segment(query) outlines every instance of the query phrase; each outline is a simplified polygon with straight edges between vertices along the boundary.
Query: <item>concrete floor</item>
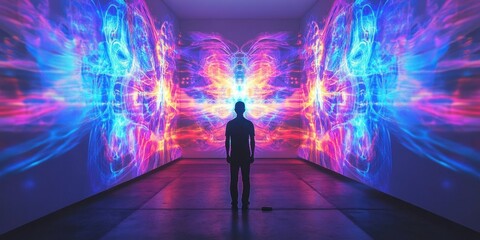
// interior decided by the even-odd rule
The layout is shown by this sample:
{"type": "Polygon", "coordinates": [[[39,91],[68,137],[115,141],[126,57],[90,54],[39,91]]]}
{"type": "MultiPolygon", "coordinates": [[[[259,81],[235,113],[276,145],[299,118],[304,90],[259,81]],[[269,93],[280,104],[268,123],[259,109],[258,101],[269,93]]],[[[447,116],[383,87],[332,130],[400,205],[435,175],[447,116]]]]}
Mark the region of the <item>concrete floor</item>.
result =
{"type": "Polygon", "coordinates": [[[259,159],[252,165],[251,176],[252,188],[250,209],[246,211],[232,211],[230,207],[229,184],[229,167],[223,159],[183,159],[129,182],[14,230],[0,237],[4,239],[480,239],[480,234],[384,194],[366,186],[329,171],[300,160],[292,159],[259,159]],[[273,206],[272,212],[261,212],[263,206],[273,206]]]}

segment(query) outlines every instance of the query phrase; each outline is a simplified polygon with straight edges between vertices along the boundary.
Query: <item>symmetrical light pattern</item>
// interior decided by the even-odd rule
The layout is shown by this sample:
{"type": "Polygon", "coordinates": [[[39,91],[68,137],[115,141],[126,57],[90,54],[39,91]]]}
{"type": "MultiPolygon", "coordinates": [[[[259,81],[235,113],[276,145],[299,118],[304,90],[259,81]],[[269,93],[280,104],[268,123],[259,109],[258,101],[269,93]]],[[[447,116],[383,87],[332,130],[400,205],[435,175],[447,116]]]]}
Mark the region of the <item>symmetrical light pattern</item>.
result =
{"type": "Polygon", "coordinates": [[[178,133],[179,143],[185,151],[190,150],[200,150],[211,153],[216,152],[216,156],[223,156],[225,136],[225,126],[228,121],[236,116],[233,110],[235,102],[239,100],[246,102],[246,117],[254,123],[256,132],[257,152],[297,148],[302,137],[299,116],[302,101],[300,87],[302,65],[298,60],[298,48],[296,38],[285,33],[269,34],[262,35],[240,47],[214,34],[192,33],[182,39],[180,50],[181,59],[178,65],[178,81],[180,88],[179,100],[180,106],[179,128],[178,133]]]}
{"type": "Polygon", "coordinates": [[[2,87],[0,94],[0,130],[2,134],[2,144],[0,148],[0,176],[25,170],[73,150],[82,142],[88,141],[88,162],[93,181],[99,188],[139,175],[179,156],[178,148],[173,141],[177,109],[174,95],[173,74],[175,67],[175,44],[172,25],[169,21],[155,23],[143,0],[114,0],[105,2],[83,0],[63,2],[50,5],[50,1],[19,0],[1,3],[0,8],[0,83],[2,87]]]}
{"type": "Polygon", "coordinates": [[[416,154],[453,170],[480,177],[479,147],[477,137],[480,130],[480,14],[480,2],[452,0],[440,1],[375,1],[359,0],[355,1],[337,0],[325,22],[319,25],[315,20],[308,23],[304,44],[304,55],[307,80],[304,90],[304,125],[308,130],[305,141],[299,151],[300,156],[347,175],[381,188],[387,187],[392,163],[391,136],[416,154]]]}
{"type": "Polygon", "coordinates": [[[309,21],[302,41],[285,33],[265,34],[239,47],[217,35],[194,33],[179,40],[180,48],[176,50],[171,21],[155,22],[143,0],[114,0],[106,1],[88,0],[51,2],[47,0],[20,0],[0,3],[0,176],[29,169],[46,161],[74,153],[83,146],[89,147],[86,156],[93,181],[101,188],[143,173],[179,156],[180,152],[175,139],[187,150],[223,152],[225,122],[234,117],[233,104],[242,99],[247,105],[246,116],[255,123],[258,151],[278,151],[299,146],[299,156],[381,188],[387,188],[392,165],[392,142],[398,142],[414,153],[452,170],[480,177],[478,134],[480,130],[480,14],[480,2],[472,0],[415,1],[411,0],[337,0],[325,22],[309,21]],[[298,119],[303,119],[303,129],[298,119]],[[178,118],[180,127],[175,127],[178,118]]]}

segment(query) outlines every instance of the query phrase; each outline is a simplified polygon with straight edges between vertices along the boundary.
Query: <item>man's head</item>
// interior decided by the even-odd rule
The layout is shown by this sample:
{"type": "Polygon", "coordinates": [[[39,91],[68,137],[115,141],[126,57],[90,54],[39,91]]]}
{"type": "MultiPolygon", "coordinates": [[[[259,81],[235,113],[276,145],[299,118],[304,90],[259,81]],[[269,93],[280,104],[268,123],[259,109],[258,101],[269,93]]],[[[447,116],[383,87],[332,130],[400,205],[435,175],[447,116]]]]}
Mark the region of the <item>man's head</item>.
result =
{"type": "Polygon", "coordinates": [[[235,105],[235,111],[237,114],[238,115],[243,115],[243,114],[245,111],[245,106],[244,102],[240,101],[238,101],[235,105]]]}

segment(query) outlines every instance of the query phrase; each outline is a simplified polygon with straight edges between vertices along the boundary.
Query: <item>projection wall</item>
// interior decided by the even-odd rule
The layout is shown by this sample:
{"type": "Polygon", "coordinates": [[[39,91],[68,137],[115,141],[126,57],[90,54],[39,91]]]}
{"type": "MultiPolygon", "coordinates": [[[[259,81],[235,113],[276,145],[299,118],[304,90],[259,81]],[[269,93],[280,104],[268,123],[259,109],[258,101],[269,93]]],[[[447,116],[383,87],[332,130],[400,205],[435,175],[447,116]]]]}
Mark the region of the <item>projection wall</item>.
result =
{"type": "Polygon", "coordinates": [[[300,85],[302,80],[303,63],[298,58],[299,43],[297,34],[283,33],[261,34],[240,46],[217,34],[209,34],[197,32],[184,34],[179,43],[179,52],[180,58],[177,64],[177,72],[179,87],[178,99],[179,103],[179,126],[177,134],[179,143],[186,156],[203,157],[225,157],[225,131],[226,123],[235,117],[234,104],[238,101],[243,101],[246,105],[245,117],[255,124],[256,157],[293,157],[302,139],[300,116],[302,98],[300,85]]]}
{"type": "Polygon", "coordinates": [[[16,1],[5,1],[0,4],[0,126],[1,135],[0,156],[0,227],[0,233],[21,224],[147,172],[180,156],[180,149],[174,142],[176,119],[178,111],[173,80],[175,65],[175,23],[162,3],[154,5],[158,17],[154,18],[144,0],[117,1],[40,1],[20,0],[16,1]]]}
{"type": "Polygon", "coordinates": [[[306,140],[299,149],[299,156],[335,171],[365,183],[475,229],[479,231],[480,173],[480,104],[480,2],[452,0],[440,1],[374,1],[360,0],[354,1],[336,0],[327,17],[323,19],[314,10],[306,17],[303,58],[305,62],[306,84],[302,85],[304,96],[302,111],[306,140]]]}

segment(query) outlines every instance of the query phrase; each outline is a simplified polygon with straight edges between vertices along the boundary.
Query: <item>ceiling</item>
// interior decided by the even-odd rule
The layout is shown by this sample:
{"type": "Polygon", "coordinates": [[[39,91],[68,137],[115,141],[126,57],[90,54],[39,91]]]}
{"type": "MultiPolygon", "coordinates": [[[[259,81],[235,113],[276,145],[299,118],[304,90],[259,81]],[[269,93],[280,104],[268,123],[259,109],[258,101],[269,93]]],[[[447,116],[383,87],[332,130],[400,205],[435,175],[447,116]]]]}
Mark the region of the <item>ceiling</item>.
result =
{"type": "Polygon", "coordinates": [[[169,6],[179,19],[298,19],[303,17],[307,12],[319,0],[162,0],[168,6],[169,6]]]}

